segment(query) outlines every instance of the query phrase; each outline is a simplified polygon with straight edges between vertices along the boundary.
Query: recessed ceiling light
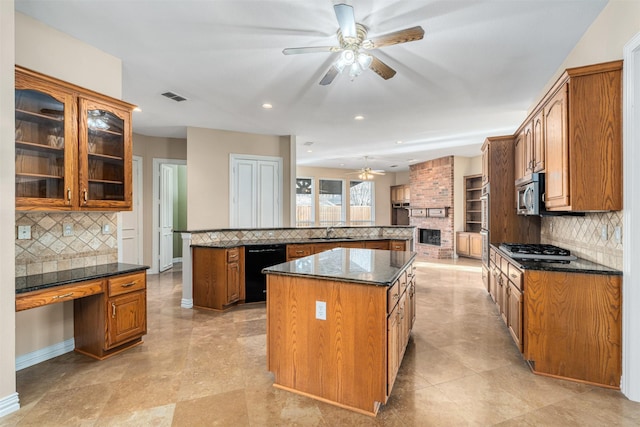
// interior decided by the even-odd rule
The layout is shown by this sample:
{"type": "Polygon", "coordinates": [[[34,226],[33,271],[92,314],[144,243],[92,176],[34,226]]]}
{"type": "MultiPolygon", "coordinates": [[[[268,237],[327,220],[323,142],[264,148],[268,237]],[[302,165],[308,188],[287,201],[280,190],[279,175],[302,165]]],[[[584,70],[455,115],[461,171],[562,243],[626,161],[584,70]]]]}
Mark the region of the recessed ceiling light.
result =
{"type": "Polygon", "coordinates": [[[356,115],[354,118],[354,120],[363,120],[364,118],[364,116],[360,115],[356,115]]]}
{"type": "Polygon", "coordinates": [[[263,109],[272,109],[273,107],[273,105],[269,103],[263,103],[262,106],[263,109]]]}
{"type": "Polygon", "coordinates": [[[390,165],[389,167],[391,168],[395,168],[399,166],[397,165],[393,164],[395,165],[390,165]]]}
{"type": "Polygon", "coordinates": [[[306,146],[310,146],[314,144],[314,142],[310,141],[305,142],[303,145],[306,146]]]}
{"type": "Polygon", "coordinates": [[[308,148],[307,153],[312,153],[313,152],[310,148],[309,150],[308,148]]]}

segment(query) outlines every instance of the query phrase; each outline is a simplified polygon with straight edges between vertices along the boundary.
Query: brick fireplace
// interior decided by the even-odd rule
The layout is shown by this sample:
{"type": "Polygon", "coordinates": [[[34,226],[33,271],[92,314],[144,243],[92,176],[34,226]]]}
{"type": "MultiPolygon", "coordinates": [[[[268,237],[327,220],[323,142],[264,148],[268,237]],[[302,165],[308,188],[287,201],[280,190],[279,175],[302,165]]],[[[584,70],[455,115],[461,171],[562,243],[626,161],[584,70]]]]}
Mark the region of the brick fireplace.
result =
{"type": "MultiPolygon", "coordinates": [[[[454,180],[454,156],[449,156],[410,166],[410,178],[411,206],[418,208],[449,208],[447,217],[421,217],[411,216],[410,225],[415,226],[418,234],[423,230],[440,230],[440,245],[433,244],[435,240],[422,239],[424,243],[420,243],[420,234],[414,237],[414,246],[417,253],[432,258],[452,258],[454,254],[453,194],[454,180]]],[[[433,235],[436,233],[427,233],[433,235]]]]}

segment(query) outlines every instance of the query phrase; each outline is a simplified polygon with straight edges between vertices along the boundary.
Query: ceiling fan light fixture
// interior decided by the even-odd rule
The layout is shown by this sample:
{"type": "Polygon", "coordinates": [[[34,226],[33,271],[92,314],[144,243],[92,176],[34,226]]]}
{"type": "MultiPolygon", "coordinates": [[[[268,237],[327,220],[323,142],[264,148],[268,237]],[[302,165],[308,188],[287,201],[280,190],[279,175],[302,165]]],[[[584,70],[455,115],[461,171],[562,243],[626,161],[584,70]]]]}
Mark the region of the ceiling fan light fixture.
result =
{"type": "Polygon", "coordinates": [[[359,53],[357,57],[357,61],[359,65],[360,65],[362,69],[366,69],[370,67],[371,64],[373,59],[372,56],[365,53],[359,53]]]}

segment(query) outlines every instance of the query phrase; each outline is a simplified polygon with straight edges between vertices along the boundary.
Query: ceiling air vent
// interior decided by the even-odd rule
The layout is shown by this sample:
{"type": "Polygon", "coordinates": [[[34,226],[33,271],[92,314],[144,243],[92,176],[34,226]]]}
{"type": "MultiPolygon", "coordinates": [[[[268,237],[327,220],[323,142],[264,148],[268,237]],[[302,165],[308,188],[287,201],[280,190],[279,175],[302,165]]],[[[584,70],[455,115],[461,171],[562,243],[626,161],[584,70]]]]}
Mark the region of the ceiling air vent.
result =
{"type": "Polygon", "coordinates": [[[178,102],[184,101],[188,100],[187,99],[175,93],[171,92],[166,92],[161,95],[178,102]]]}

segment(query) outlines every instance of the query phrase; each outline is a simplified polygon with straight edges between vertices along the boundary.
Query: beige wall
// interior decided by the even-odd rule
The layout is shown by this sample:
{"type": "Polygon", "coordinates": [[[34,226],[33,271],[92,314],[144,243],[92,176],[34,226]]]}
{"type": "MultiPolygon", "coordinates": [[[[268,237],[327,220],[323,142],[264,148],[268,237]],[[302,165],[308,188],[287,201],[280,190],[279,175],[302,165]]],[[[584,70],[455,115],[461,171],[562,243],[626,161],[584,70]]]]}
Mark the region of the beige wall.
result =
{"type": "MultiPolygon", "coordinates": [[[[375,205],[375,225],[383,226],[391,224],[390,186],[396,185],[396,173],[387,173],[386,175],[376,176],[374,180],[375,184],[374,187],[375,193],[374,197],[375,205]]],[[[341,169],[308,167],[298,166],[297,171],[297,177],[310,177],[314,178],[314,184],[316,188],[316,195],[317,193],[318,183],[320,178],[340,179],[345,180],[345,184],[350,179],[357,179],[357,176],[347,174],[350,170],[341,169]]],[[[345,203],[349,206],[348,191],[345,203]]],[[[318,207],[316,203],[316,218],[318,218],[318,207]]]]}
{"type": "MultiPolygon", "coordinates": [[[[551,87],[562,73],[568,68],[623,59],[623,46],[640,30],[640,1],[634,0],[610,0],[601,13],[591,25],[562,64],[547,83],[536,99],[536,104],[551,87]]],[[[531,108],[535,107],[535,103],[531,108]]]]}
{"type": "MultiPolygon", "coordinates": [[[[117,98],[121,98],[122,76],[122,65],[120,60],[20,13],[15,13],[15,63],[22,66],[56,77],[77,85],[117,98]]],[[[15,314],[16,330],[16,356],[42,349],[73,337],[73,306],[70,302],[21,312],[15,314]]],[[[1,158],[13,159],[13,148],[12,154],[1,158]]],[[[14,183],[13,171],[8,181],[14,183]]],[[[14,139],[10,137],[2,141],[10,141],[14,139]]],[[[12,230],[12,241],[16,236],[12,230]]]]}
{"type": "Polygon", "coordinates": [[[464,215],[465,209],[464,202],[465,196],[464,181],[464,177],[468,175],[482,174],[482,156],[479,155],[474,157],[462,157],[458,156],[454,157],[454,231],[464,231],[464,215]]]}
{"type": "Polygon", "coordinates": [[[229,154],[240,154],[283,157],[283,226],[289,226],[291,206],[291,180],[295,180],[295,173],[292,173],[290,165],[292,140],[288,137],[264,135],[198,128],[187,128],[187,177],[188,195],[187,221],[189,230],[199,230],[229,227],[229,154]]]}
{"type": "Polygon", "coordinates": [[[153,223],[153,158],[166,159],[187,160],[187,144],[185,139],[155,137],[133,134],[133,153],[134,155],[143,157],[142,167],[143,173],[143,263],[149,266],[153,266],[152,257],[152,249],[153,235],[152,231],[153,223]]]}
{"type": "Polygon", "coordinates": [[[0,161],[0,253],[5,254],[0,259],[0,340],[2,347],[0,354],[0,401],[7,402],[16,391],[15,372],[15,292],[14,239],[15,235],[14,226],[14,159],[15,151],[13,131],[14,127],[14,37],[14,0],[2,0],[0,4],[0,161]]]}
{"type": "Polygon", "coordinates": [[[410,173],[408,169],[407,171],[397,172],[395,174],[395,181],[394,185],[402,185],[409,184],[409,179],[410,173]]]}

